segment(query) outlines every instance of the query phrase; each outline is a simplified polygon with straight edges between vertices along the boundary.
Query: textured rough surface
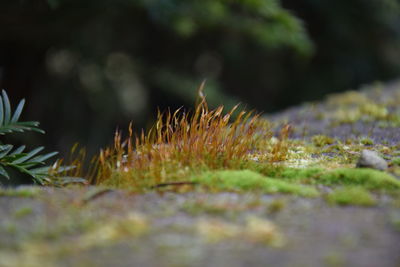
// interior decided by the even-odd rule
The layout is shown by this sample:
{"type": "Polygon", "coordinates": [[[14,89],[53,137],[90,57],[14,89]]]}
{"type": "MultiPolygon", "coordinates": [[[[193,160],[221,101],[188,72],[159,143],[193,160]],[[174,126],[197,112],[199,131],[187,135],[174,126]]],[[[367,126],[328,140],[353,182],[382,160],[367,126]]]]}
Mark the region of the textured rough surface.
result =
{"type": "Polygon", "coordinates": [[[400,113],[400,82],[393,82],[384,87],[380,84],[366,88],[360,92],[352,91],[328,97],[326,101],[315,103],[310,103],[290,108],[284,111],[266,117],[276,122],[283,123],[290,123],[295,129],[291,137],[300,139],[322,134],[343,140],[362,137],[368,137],[377,143],[395,146],[400,143],[399,119],[400,113]]]}
{"type": "Polygon", "coordinates": [[[400,211],[387,203],[373,208],[329,206],[322,199],[305,199],[293,197],[227,193],[212,194],[202,193],[174,194],[176,193],[134,195],[121,191],[112,191],[88,202],[83,201],[91,189],[62,189],[42,188],[37,196],[32,198],[0,197],[0,266],[230,266],[397,266],[399,260],[400,232],[395,228],[400,219],[400,211]],[[263,229],[253,229],[255,235],[232,235],[232,229],[245,230],[248,218],[256,218],[260,221],[275,225],[283,241],[276,244],[258,238],[265,233],[263,229]],[[199,224],[208,226],[199,231],[199,224]]]}

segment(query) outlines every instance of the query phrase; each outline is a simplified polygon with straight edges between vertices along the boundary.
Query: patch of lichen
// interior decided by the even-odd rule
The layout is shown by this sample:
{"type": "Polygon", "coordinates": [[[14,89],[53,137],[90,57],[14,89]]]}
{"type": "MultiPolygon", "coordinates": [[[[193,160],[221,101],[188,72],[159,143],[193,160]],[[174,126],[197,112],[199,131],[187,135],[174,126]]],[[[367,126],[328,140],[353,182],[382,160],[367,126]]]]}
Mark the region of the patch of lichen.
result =
{"type": "MultiPolygon", "coordinates": [[[[280,164],[289,167],[294,167],[307,168],[320,166],[327,169],[345,168],[354,167],[360,155],[361,151],[366,149],[373,150],[377,152],[394,167],[398,166],[396,158],[400,156],[399,146],[391,146],[383,143],[376,143],[371,137],[363,136],[357,138],[342,140],[322,135],[311,136],[310,140],[287,140],[288,146],[288,154],[286,160],[280,164]]],[[[390,170],[391,172],[394,168],[390,170]]]]}
{"type": "Polygon", "coordinates": [[[232,240],[237,239],[246,240],[246,242],[263,244],[275,247],[282,247],[285,243],[285,239],[283,234],[280,230],[278,226],[271,221],[253,216],[247,216],[245,220],[246,222],[243,226],[214,219],[203,219],[198,221],[196,229],[198,233],[206,242],[215,243],[231,239],[232,240]]]}
{"type": "Polygon", "coordinates": [[[32,224],[27,231],[19,226],[17,234],[14,235],[15,249],[8,249],[13,246],[9,244],[6,245],[2,244],[2,250],[0,250],[0,266],[58,266],[57,262],[66,255],[75,255],[83,251],[92,249],[98,247],[109,247],[116,243],[129,239],[134,239],[139,237],[148,233],[150,229],[150,223],[146,215],[136,212],[128,212],[124,215],[116,216],[114,214],[106,216],[99,216],[85,210],[77,210],[73,214],[68,208],[60,213],[55,212],[50,224],[38,216],[32,218],[32,224]]]}

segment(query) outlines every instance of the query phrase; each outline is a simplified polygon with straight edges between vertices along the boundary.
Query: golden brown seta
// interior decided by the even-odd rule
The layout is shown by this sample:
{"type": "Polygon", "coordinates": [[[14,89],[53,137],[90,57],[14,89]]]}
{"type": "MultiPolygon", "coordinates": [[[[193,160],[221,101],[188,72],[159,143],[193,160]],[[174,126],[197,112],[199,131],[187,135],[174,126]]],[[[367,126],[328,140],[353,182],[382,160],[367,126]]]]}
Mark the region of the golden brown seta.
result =
{"type": "MultiPolygon", "coordinates": [[[[114,145],[101,151],[98,157],[92,162],[96,170],[90,174],[91,183],[119,187],[127,187],[132,189],[141,190],[152,187],[157,184],[184,181],[194,174],[204,170],[217,169],[238,169],[245,162],[251,159],[250,155],[255,152],[261,142],[263,143],[271,139],[272,133],[269,122],[260,118],[260,115],[253,112],[239,111],[238,104],[225,114],[223,112],[224,107],[220,106],[214,109],[209,109],[204,92],[204,81],[198,89],[198,98],[194,110],[188,112],[181,108],[173,112],[169,110],[162,112],[158,112],[157,118],[154,124],[146,134],[142,129],[141,134],[133,134],[132,124],[129,125],[129,135],[126,140],[122,140],[121,131],[116,131],[114,139],[114,145]]],[[[290,130],[289,126],[282,129],[279,141],[273,148],[274,156],[268,157],[273,161],[285,159],[285,141],[290,130]]]]}

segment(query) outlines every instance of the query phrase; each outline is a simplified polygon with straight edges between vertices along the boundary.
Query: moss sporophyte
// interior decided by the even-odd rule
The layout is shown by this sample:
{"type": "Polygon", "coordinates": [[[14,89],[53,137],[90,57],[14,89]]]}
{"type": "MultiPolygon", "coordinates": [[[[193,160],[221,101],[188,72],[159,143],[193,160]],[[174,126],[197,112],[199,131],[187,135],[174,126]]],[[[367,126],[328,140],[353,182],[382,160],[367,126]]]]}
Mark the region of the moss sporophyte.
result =
{"type": "MultiPolygon", "coordinates": [[[[247,191],[267,193],[291,194],[307,197],[315,197],[322,194],[321,186],[330,189],[350,187],[355,189],[338,191],[343,195],[355,195],[355,192],[388,193],[400,190],[400,182],[390,174],[370,169],[354,168],[356,157],[365,145],[372,146],[371,142],[348,141],[344,142],[328,136],[316,135],[308,140],[290,139],[291,126],[283,125],[280,132],[275,137],[272,130],[274,126],[258,114],[241,110],[236,106],[224,113],[224,106],[209,109],[203,92],[204,84],[198,90],[199,98],[193,111],[187,111],[181,108],[175,111],[159,112],[155,123],[147,132],[143,131],[134,135],[131,124],[128,129],[128,137],[123,141],[121,132],[116,132],[113,146],[103,149],[92,162],[90,173],[85,175],[92,184],[117,188],[128,188],[137,192],[152,190],[167,190],[186,191],[190,190],[229,191],[242,192],[247,191]],[[335,156],[326,156],[327,153],[335,156]]],[[[78,160],[73,163],[78,166],[75,170],[74,176],[82,176],[81,169],[78,160]]],[[[374,145],[377,150],[385,148],[374,145]]]]}

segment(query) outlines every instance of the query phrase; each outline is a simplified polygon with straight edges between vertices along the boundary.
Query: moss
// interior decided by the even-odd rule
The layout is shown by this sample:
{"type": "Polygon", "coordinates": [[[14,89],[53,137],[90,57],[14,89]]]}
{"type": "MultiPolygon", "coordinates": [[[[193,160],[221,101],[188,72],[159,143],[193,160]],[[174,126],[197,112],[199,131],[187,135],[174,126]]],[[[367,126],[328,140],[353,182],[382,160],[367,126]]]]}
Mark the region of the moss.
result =
{"type": "Polygon", "coordinates": [[[269,204],[267,209],[268,213],[275,213],[279,212],[284,209],[287,204],[287,202],[283,199],[275,199],[269,204]]]}
{"type": "Polygon", "coordinates": [[[372,139],[365,137],[367,138],[362,138],[360,141],[360,143],[364,145],[369,146],[373,145],[374,143],[372,139]]]}
{"type": "Polygon", "coordinates": [[[17,218],[21,218],[33,213],[33,211],[31,207],[22,207],[18,209],[14,212],[14,216],[17,218]]]}
{"type": "Polygon", "coordinates": [[[38,196],[41,190],[39,188],[33,187],[25,187],[27,188],[8,189],[0,189],[0,198],[1,196],[14,197],[19,197],[32,198],[38,196]]]}
{"type": "Polygon", "coordinates": [[[286,243],[283,235],[278,226],[271,221],[263,219],[253,216],[247,218],[244,234],[243,238],[249,241],[269,245],[276,247],[282,247],[286,243]]]}
{"type": "Polygon", "coordinates": [[[198,234],[206,241],[210,243],[216,243],[227,239],[238,238],[242,233],[242,228],[235,224],[230,223],[219,220],[212,220],[202,219],[198,221],[196,226],[198,234]]]}
{"type": "Polygon", "coordinates": [[[334,186],[342,185],[347,186],[359,186],[368,190],[379,191],[388,191],[393,192],[400,189],[400,181],[390,174],[377,170],[365,168],[337,168],[330,171],[320,167],[298,168],[282,167],[284,166],[273,167],[269,164],[259,164],[257,165],[248,165],[251,169],[271,178],[293,184],[304,184],[334,186]]]}
{"type": "Polygon", "coordinates": [[[288,193],[308,197],[314,197],[318,195],[318,191],[314,188],[302,185],[293,184],[264,176],[256,172],[248,170],[222,170],[218,171],[213,171],[205,172],[193,178],[193,181],[200,183],[200,184],[221,190],[250,191],[260,191],[264,193],[288,193]]]}
{"type": "Polygon", "coordinates": [[[5,222],[1,224],[2,231],[3,229],[6,233],[11,234],[16,234],[18,232],[18,228],[16,224],[13,222],[5,222]]]}
{"type": "Polygon", "coordinates": [[[358,121],[373,121],[378,122],[378,126],[386,127],[398,125],[399,117],[397,114],[391,114],[388,109],[387,104],[383,103],[372,96],[368,96],[360,92],[349,91],[349,92],[336,95],[329,97],[327,103],[329,107],[333,109],[328,115],[332,120],[333,125],[345,123],[354,123],[358,121]]]}
{"type": "Polygon", "coordinates": [[[250,163],[245,165],[245,169],[249,169],[271,178],[282,178],[294,180],[300,180],[306,178],[312,177],[325,171],[325,169],[318,167],[300,168],[296,168],[280,166],[274,166],[269,163],[250,163]]]}
{"type": "Polygon", "coordinates": [[[396,166],[400,166],[400,157],[397,157],[391,160],[393,161],[391,163],[396,166]]]}
{"type": "Polygon", "coordinates": [[[314,177],[314,182],[318,184],[331,185],[358,185],[370,190],[391,190],[400,189],[400,181],[394,177],[384,172],[376,170],[365,168],[340,168],[334,170],[323,173],[314,177]]]}
{"type": "Polygon", "coordinates": [[[281,177],[287,179],[291,179],[298,180],[306,178],[314,177],[326,171],[322,168],[312,167],[310,168],[303,168],[305,169],[299,168],[286,168],[284,169],[280,172],[278,177],[281,177]]]}
{"type": "Polygon", "coordinates": [[[261,164],[258,166],[252,166],[251,170],[258,172],[268,177],[279,179],[291,180],[293,182],[298,181],[296,182],[301,182],[310,178],[310,177],[314,177],[322,173],[326,172],[326,170],[322,168],[318,167],[300,168],[284,167],[280,166],[278,167],[274,167],[269,164],[261,164]]]}
{"type": "Polygon", "coordinates": [[[230,239],[240,239],[251,243],[255,243],[267,245],[275,247],[282,247],[285,243],[285,239],[282,233],[276,224],[268,220],[252,216],[246,218],[246,225],[240,225],[219,220],[213,219],[202,219],[198,221],[196,229],[199,235],[207,242],[214,243],[230,239]]]}
{"type": "Polygon", "coordinates": [[[204,203],[206,202],[188,202],[183,205],[182,209],[186,212],[192,215],[197,215],[204,214],[204,213],[216,215],[218,214],[222,214],[229,210],[232,210],[232,208],[223,205],[204,203]]]}
{"type": "Polygon", "coordinates": [[[332,144],[336,141],[332,138],[324,135],[317,135],[313,136],[311,140],[312,140],[313,144],[318,147],[323,147],[323,146],[332,144]]]}
{"type": "Polygon", "coordinates": [[[353,205],[368,206],[372,206],[376,204],[376,200],[371,193],[370,193],[365,189],[361,187],[343,187],[345,188],[340,188],[327,195],[326,198],[327,201],[332,204],[345,205],[353,205]]]}
{"type": "Polygon", "coordinates": [[[345,266],[345,261],[343,256],[340,252],[334,251],[328,251],[326,255],[324,257],[325,266],[332,267],[345,266]]]}
{"type": "Polygon", "coordinates": [[[390,221],[393,226],[396,229],[394,230],[400,231],[400,213],[394,213],[390,215],[390,221]]]}
{"type": "Polygon", "coordinates": [[[145,215],[136,212],[128,213],[126,217],[117,219],[118,220],[109,221],[105,224],[101,224],[90,231],[80,236],[79,240],[76,242],[78,247],[82,249],[89,248],[93,246],[98,246],[102,244],[109,244],[119,240],[122,240],[128,237],[138,237],[147,233],[150,228],[150,224],[148,219],[145,215]]]}

